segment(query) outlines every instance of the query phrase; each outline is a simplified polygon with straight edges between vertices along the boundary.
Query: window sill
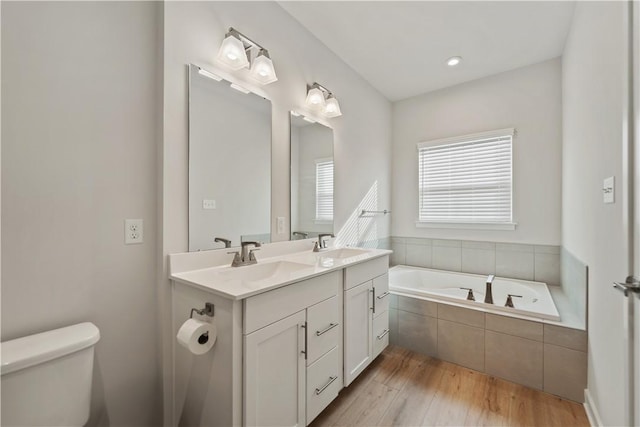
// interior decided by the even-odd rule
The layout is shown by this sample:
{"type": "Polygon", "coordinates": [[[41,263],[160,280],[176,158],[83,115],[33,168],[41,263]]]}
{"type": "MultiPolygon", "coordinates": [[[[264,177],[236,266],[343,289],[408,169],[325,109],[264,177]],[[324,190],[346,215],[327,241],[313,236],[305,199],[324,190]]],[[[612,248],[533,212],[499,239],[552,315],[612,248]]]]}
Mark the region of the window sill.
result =
{"type": "Polygon", "coordinates": [[[515,230],[517,223],[459,223],[437,222],[424,222],[416,221],[416,228],[429,228],[452,229],[464,229],[487,230],[515,230]]]}

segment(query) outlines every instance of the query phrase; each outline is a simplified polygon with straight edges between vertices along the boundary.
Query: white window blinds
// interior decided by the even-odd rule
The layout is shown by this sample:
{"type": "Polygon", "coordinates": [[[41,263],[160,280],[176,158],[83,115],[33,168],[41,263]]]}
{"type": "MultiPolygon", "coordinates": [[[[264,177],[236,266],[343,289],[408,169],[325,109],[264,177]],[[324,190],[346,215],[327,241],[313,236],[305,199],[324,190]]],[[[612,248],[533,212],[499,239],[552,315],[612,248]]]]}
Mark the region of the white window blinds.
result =
{"type": "Polygon", "coordinates": [[[333,160],[320,159],[316,161],[316,220],[323,221],[333,221],[333,215],[333,160]]]}
{"type": "Polygon", "coordinates": [[[422,143],[418,143],[419,175],[419,222],[430,223],[497,224],[505,224],[512,223],[512,148],[513,128],[422,143]]]}

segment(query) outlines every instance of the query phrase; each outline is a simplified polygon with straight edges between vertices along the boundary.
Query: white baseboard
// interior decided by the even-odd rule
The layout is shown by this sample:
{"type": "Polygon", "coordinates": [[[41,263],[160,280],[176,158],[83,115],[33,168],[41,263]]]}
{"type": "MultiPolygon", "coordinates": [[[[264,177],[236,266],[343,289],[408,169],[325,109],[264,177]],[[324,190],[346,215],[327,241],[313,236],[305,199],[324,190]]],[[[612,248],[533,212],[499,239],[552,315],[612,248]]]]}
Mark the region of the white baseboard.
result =
{"type": "Polygon", "coordinates": [[[598,412],[597,408],[594,403],[590,393],[588,389],[585,389],[584,395],[585,397],[584,408],[590,424],[592,427],[596,427],[603,426],[603,424],[598,412]]]}

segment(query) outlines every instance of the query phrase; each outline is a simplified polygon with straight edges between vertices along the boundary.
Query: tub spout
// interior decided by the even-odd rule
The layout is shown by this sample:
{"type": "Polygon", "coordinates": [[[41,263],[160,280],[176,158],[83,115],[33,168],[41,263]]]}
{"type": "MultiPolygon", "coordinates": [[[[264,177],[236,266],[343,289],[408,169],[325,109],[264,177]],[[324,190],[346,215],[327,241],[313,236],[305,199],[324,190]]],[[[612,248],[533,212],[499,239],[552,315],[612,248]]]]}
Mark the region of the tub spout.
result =
{"type": "Polygon", "coordinates": [[[487,277],[486,282],[486,286],[484,303],[490,304],[494,304],[493,300],[492,291],[492,283],[496,276],[492,274],[487,277]]]}

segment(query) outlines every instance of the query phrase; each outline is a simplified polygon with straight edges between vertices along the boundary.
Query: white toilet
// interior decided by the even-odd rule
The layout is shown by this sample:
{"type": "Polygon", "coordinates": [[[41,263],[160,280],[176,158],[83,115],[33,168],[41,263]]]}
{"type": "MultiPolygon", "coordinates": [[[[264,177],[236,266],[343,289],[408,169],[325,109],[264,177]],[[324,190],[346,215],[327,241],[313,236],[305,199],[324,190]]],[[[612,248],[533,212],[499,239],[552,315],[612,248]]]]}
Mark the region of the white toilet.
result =
{"type": "Polygon", "coordinates": [[[94,353],[94,346],[100,338],[99,330],[94,324],[86,322],[1,343],[0,351],[1,367],[1,426],[82,426],[88,421],[89,415],[94,353]]]}

